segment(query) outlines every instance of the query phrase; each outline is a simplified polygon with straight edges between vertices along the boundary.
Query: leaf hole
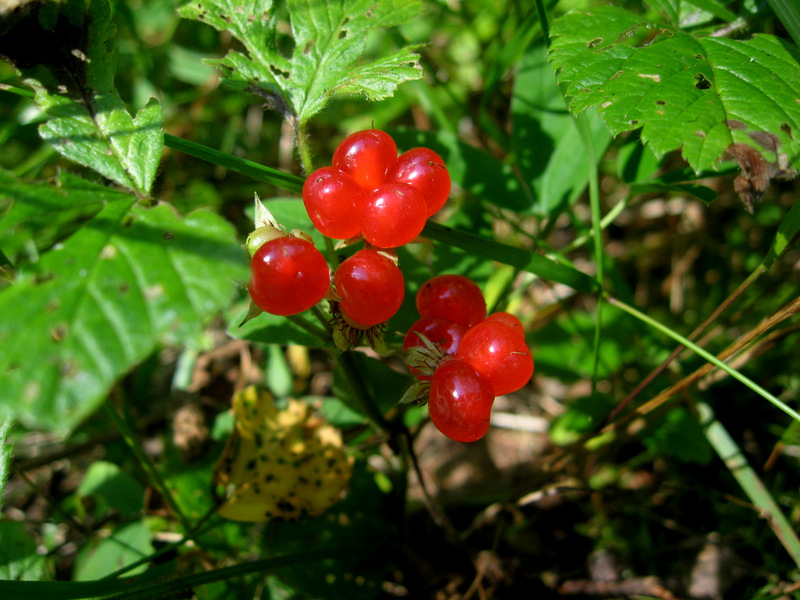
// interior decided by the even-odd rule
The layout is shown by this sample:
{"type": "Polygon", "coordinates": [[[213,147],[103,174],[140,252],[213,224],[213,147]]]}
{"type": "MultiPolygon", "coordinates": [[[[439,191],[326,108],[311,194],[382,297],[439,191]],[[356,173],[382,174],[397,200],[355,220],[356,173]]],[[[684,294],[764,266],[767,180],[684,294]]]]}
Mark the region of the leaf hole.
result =
{"type": "Polygon", "coordinates": [[[712,86],[711,82],[701,73],[699,73],[694,76],[695,82],[695,86],[697,89],[704,90],[710,89],[712,86]]]}
{"type": "Polygon", "coordinates": [[[662,106],[666,104],[665,101],[661,100],[656,100],[656,104],[660,106],[662,106]]]}
{"type": "Polygon", "coordinates": [[[270,65],[270,69],[274,75],[288,80],[290,76],[290,74],[289,73],[285,71],[280,69],[274,65],[270,65]]]}
{"type": "Polygon", "coordinates": [[[304,55],[308,55],[311,51],[315,45],[315,41],[313,40],[309,40],[306,44],[303,49],[303,53],[304,55]]]}
{"type": "Polygon", "coordinates": [[[340,40],[347,38],[348,34],[347,30],[344,30],[344,29],[340,31],[337,37],[340,40]]]}
{"type": "Polygon", "coordinates": [[[588,41],[586,45],[587,49],[592,49],[597,47],[604,42],[604,38],[600,37],[596,37],[588,41]]]}

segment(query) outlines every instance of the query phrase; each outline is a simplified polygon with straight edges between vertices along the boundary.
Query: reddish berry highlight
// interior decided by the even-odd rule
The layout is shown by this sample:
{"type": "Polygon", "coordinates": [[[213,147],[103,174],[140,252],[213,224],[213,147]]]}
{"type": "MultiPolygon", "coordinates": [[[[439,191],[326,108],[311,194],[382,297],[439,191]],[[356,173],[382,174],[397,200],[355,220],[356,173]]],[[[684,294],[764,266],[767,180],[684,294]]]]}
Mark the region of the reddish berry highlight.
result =
{"type": "Polygon", "coordinates": [[[415,148],[404,153],[398,157],[388,174],[388,180],[402,182],[409,184],[420,190],[425,198],[427,207],[427,217],[431,216],[442,208],[449,196],[451,189],[451,179],[443,160],[436,152],[427,148],[415,148]]]}
{"type": "Polygon", "coordinates": [[[332,163],[333,167],[351,176],[366,192],[370,192],[386,182],[388,170],[392,167],[397,157],[397,148],[393,139],[385,132],[375,129],[368,129],[351,134],[340,143],[334,152],[332,163]]]}
{"type": "Polygon", "coordinates": [[[429,410],[431,420],[440,432],[453,440],[463,442],[473,442],[483,437],[488,430],[490,423],[490,415],[494,397],[491,386],[487,379],[467,363],[456,358],[444,360],[434,373],[430,383],[429,410]]]}
{"type": "Polygon", "coordinates": [[[489,380],[495,396],[507,394],[519,389],[529,381],[534,369],[534,363],[529,349],[523,338],[512,328],[505,324],[497,321],[484,321],[469,329],[462,338],[457,354],[459,358],[469,364],[489,380]]]}
{"type": "Polygon", "coordinates": [[[397,182],[391,182],[377,188],[367,196],[362,213],[362,232],[364,237],[371,245],[381,248],[395,248],[411,242],[419,236],[426,223],[426,204],[421,192],[408,184],[397,182]]]}
{"type": "Polygon", "coordinates": [[[303,201],[311,221],[322,234],[333,239],[347,239],[357,236],[361,230],[361,217],[366,196],[360,185],[351,176],[332,167],[323,167],[313,172],[305,181],[302,192],[303,201]]]}
{"type": "Polygon", "coordinates": [[[271,314],[284,316],[300,313],[310,308],[322,300],[330,285],[330,276],[328,266],[322,254],[308,241],[294,237],[281,237],[262,244],[255,253],[251,261],[251,279],[249,289],[252,300],[259,308],[271,314]]]}
{"type": "Polygon", "coordinates": [[[447,274],[433,277],[423,284],[416,294],[416,307],[421,317],[439,317],[448,319],[456,322],[467,328],[471,327],[484,319],[486,315],[486,303],[480,288],[472,281],[466,277],[454,274],[447,274]]]}
{"type": "Polygon", "coordinates": [[[371,249],[362,249],[341,263],[335,272],[334,279],[337,294],[342,299],[339,303],[339,309],[347,320],[364,328],[383,323],[392,317],[401,306],[404,295],[404,279],[401,271],[394,261],[378,251],[371,249]]]}

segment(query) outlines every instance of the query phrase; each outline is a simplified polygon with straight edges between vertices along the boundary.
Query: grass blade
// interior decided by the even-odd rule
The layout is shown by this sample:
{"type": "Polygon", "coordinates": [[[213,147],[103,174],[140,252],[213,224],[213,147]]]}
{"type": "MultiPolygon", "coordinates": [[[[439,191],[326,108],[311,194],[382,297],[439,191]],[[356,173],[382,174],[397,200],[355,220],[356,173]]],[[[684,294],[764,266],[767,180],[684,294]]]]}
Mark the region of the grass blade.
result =
{"type": "Polygon", "coordinates": [[[761,396],[790,416],[800,422],[800,414],[759,385],[688,339],[631,306],[607,294],[608,303],[617,307],[668,336],[694,352],[761,396]]]}
{"type": "Polygon", "coordinates": [[[591,294],[598,289],[596,281],[588,275],[568,265],[538,254],[490,240],[474,234],[450,228],[434,222],[428,222],[423,231],[422,236],[439,242],[448,244],[479,256],[518,268],[537,275],[544,279],[565,284],[578,291],[591,294]]]}
{"type": "Polygon", "coordinates": [[[761,515],[765,516],[770,526],[796,564],[800,568],[800,542],[793,528],[757,474],[750,466],[741,450],[725,428],[716,418],[711,407],[704,403],[698,403],[697,406],[707,439],[741,487],[749,499],[759,510],[761,515]]]}
{"type": "Polygon", "coordinates": [[[164,141],[166,146],[206,161],[271,184],[291,192],[301,193],[304,179],[245,159],[243,159],[198,143],[183,139],[169,134],[165,134],[164,141]]]}

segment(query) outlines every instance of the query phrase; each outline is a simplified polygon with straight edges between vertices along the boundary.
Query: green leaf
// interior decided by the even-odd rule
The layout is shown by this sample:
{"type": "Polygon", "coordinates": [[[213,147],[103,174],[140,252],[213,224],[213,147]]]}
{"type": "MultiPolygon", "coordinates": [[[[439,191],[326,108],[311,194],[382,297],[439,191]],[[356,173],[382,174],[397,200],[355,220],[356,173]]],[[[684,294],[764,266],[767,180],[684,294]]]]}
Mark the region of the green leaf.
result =
{"type": "Polygon", "coordinates": [[[35,581],[41,578],[44,570],[45,556],[37,554],[37,541],[27,533],[25,524],[21,522],[4,521],[0,523],[0,579],[9,581],[18,580],[35,581]]]}
{"type": "Polygon", "coordinates": [[[302,124],[323,108],[330,98],[338,94],[361,94],[371,101],[391,97],[399,84],[423,76],[417,54],[409,47],[367,63],[358,63],[366,48],[367,36],[371,30],[395,26],[411,20],[420,13],[420,0],[349,0],[314,2],[307,0],[288,0],[293,48],[289,56],[281,53],[277,19],[272,0],[256,0],[245,11],[240,3],[232,0],[201,0],[184,6],[179,10],[182,17],[202,21],[221,31],[228,31],[243,44],[247,54],[232,50],[223,59],[206,61],[222,70],[224,82],[236,89],[246,89],[265,98],[269,106],[302,124]]]}
{"type": "Polygon", "coordinates": [[[712,449],[705,437],[705,433],[695,417],[682,407],[676,407],[648,426],[642,433],[642,438],[645,444],[650,450],[683,463],[692,464],[708,465],[712,458],[712,449]]]}
{"type": "MultiPolygon", "coordinates": [[[[584,143],[572,115],[568,111],[563,97],[556,83],[554,75],[546,59],[546,52],[543,44],[530,48],[520,62],[514,85],[511,108],[513,121],[512,136],[512,147],[520,167],[534,191],[536,197],[535,212],[543,216],[550,216],[558,209],[575,201],[588,185],[589,167],[584,143]]],[[[595,115],[591,115],[589,122],[593,145],[598,155],[602,155],[611,138],[602,121],[595,115]]]]}
{"type": "MultiPolygon", "coordinates": [[[[145,556],[152,554],[154,550],[151,541],[151,533],[144,521],[138,521],[125,526],[118,530],[110,537],[101,540],[97,543],[83,548],[76,561],[74,580],[81,581],[100,579],[145,556]]],[[[144,564],[131,570],[132,575],[146,570],[148,565],[144,564]]]]}
{"type": "Polygon", "coordinates": [[[22,75],[26,84],[35,89],[37,106],[47,115],[48,121],[39,127],[40,135],[62,155],[97,172],[141,196],[149,195],[163,149],[163,114],[157,102],[153,99],[132,118],[115,88],[116,53],[107,47],[115,33],[115,27],[109,22],[110,10],[108,0],[95,0],[86,7],[78,0],[72,0],[59,5],[49,4],[38,10],[32,10],[26,19],[0,39],[0,55],[8,57],[22,75]]]}
{"type": "Polygon", "coordinates": [[[107,203],[131,201],[129,195],[100,185],[94,184],[64,172],[59,174],[55,187],[51,182],[31,183],[19,179],[10,172],[0,169],[0,245],[15,263],[18,254],[32,242],[38,251],[42,251],[66,235],[76,222],[94,216],[107,203]]]}
{"type": "Polygon", "coordinates": [[[115,464],[105,461],[95,461],[89,467],[77,491],[77,495],[83,497],[94,496],[98,502],[99,514],[103,514],[110,508],[116,509],[124,516],[140,512],[144,509],[145,491],[141,484],[115,464]]]}
{"type": "Polygon", "coordinates": [[[133,197],[126,201],[109,203],[79,231],[31,267],[20,269],[16,283],[0,293],[0,390],[0,418],[15,416],[28,427],[46,427],[65,434],[99,406],[114,381],[151,353],[158,342],[179,343],[196,338],[207,318],[228,305],[235,291],[235,280],[247,280],[247,258],[228,222],[208,211],[198,211],[181,218],[166,204],[151,209],[131,208],[133,197]]]}
{"type": "MultiPolygon", "coordinates": [[[[566,89],[570,110],[576,114],[595,106],[613,134],[641,128],[642,139],[658,157],[680,147],[684,157],[696,172],[716,168],[721,158],[733,158],[744,167],[748,164],[763,164],[769,178],[793,174],[790,169],[800,167],[800,144],[797,132],[800,125],[800,53],[796,47],[770,35],[757,35],[748,40],[735,40],[718,37],[696,37],[672,26],[650,21],[614,6],[595,8],[589,13],[569,13],[554,22],[550,57],[558,73],[558,80],[566,89]]],[[[764,183],[751,174],[744,173],[754,187],[764,183]]]]}

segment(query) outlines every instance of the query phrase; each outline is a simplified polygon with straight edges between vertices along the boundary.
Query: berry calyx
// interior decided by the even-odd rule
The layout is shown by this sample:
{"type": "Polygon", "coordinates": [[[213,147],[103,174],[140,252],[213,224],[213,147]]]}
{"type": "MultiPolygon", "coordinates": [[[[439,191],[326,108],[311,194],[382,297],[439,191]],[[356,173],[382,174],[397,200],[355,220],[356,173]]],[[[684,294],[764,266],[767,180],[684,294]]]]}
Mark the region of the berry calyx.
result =
{"type": "Polygon", "coordinates": [[[437,275],[425,282],[418,291],[416,297],[416,307],[421,317],[438,317],[445,318],[458,323],[464,327],[469,328],[483,320],[486,315],[486,303],[480,288],[472,281],[465,276],[453,274],[437,275]]]}
{"type": "Polygon", "coordinates": [[[284,236],[264,243],[257,250],[251,259],[251,278],[249,288],[252,301],[264,311],[276,315],[286,316],[302,312],[310,308],[322,300],[330,287],[330,275],[328,265],[323,256],[312,243],[298,237],[284,236]]]}
{"type": "Polygon", "coordinates": [[[404,339],[403,349],[407,354],[413,349],[428,349],[428,344],[417,334],[421,334],[440,351],[431,356],[434,352],[417,351],[424,363],[416,367],[413,360],[406,360],[410,370],[417,379],[428,381],[443,356],[456,354],[461,338],[467,330],[456,322],[437,317],[423,317],[415,322],[409,329],[404,339]],[[435,361],[432,367],[427,363],[435,361]]]}
{"type": "Polygon", "coordinates": [[[395,248],[409,243],[419,236],[426,223],[426,204],[422,193],[417,189],[407,184],[399,182],[390,182],[379,187],[368,195],[363,207],[361,228],[364,237],[371,245],[381,248],[395,248]]]}
{"type": "Polygon", "coordinates": [[[454,357],[443,361],[431,377],[429,401],[428,403],[431,420],[440,432],[455,441],[466,442],[476,441],[484,436],[489,429],[491,408],[494,400],[492,389],[487,379],[467,363],[454,357]]]}
{"type": "Polygon", "coordinates": [[[286,236],[287,234],[282,230],[277,227],[270,225],[266,225],[257,228],[250,233],[246,240],[246,247],[251,258],[255,255],[256,251],[265,243],[272,240],[286,236]]]}
{"type": "Polygon", "coordinates": [[[395,262],[383,253],[373,249],[362,249],[343,261],[336,270],[334,277],[336,292],[341,299],[338,307],[342,315],[349,324],[358,328],[366,328],[385,322],[395,314],[402,304],[405,286],[402,272],[395,262]]]}
{"type": "Polygon", "coordinates": [[[443,160],[436,152],[427,148],[415,148],[400,155],[388,173],[388,180],[402,182],[409,184],[420,190],[425,198],[427,207],[427,217],[431,216],[442,208],[449,196],[451,188],[451,179],[443,160]]]}
{"type": "Polygon", "coordinates": [[[367,192],[372,191],[387,181],[387,173],[397,158],[397,148],[393,139],[385,132],[375,129],[368,129],[351,134],[338,145],[333,154],[332,163],[333,167],[349,175],[367,192]]]}
{"type": "Polygon", "coordinates": [[[457,354],[459,358],[469,364],[488,379],[496,397],[518,390],[530,380],[534,369],[534,362],[525,340],[511,327],[498,321],[484,321],[469,329],[462,337],[457,354]]]}
{"type": "Polygon", "coordinates": [[[313,172],[305,181],[302,192],[303,201],[311,221],[322,234],[333,239],[348,239],[356,236],[360,233],[362,212],[366,194],[353,177],[332,167],[323,167],[313,172]]]}

